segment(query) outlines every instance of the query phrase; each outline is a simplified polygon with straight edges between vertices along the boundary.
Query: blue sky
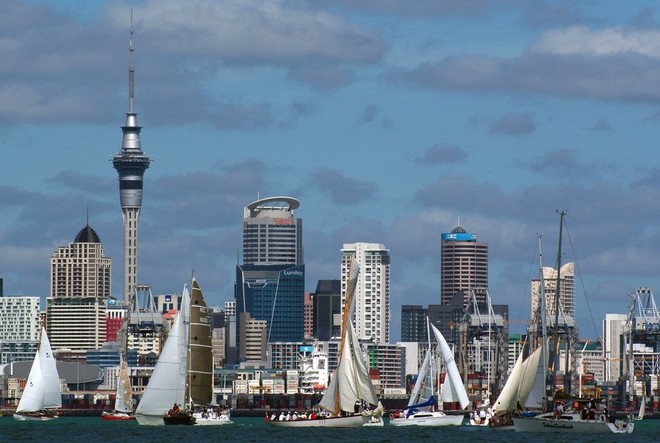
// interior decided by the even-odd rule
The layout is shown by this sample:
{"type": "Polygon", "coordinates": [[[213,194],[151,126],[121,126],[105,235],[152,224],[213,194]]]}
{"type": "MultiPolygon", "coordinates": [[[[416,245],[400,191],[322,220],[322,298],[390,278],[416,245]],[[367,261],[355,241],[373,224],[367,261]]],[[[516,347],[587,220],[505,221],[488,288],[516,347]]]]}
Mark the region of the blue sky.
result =
{"type": "Polygon", "coordinates": [[[384,243],[391,252],[392,340],[399,340],[400,304],[439,304],[440,235],[460,223],[490,246],[490,290],[494,303],[507,303],[516,326],[529,317],[529,279],[538,275],[537,233],[543,233],[544,264],[555,263],[560,208],[567,211],[563,261],[577,261],[576,296],[581,337],[592,339],[601,334],[600,322],[606,313],[627,313],[630,293],[640,286],[658,289],[660,262],[658,134],[660,127],[660,5],[651,1],[375,1],[215,1],[207,0],[29,1],[5,0],[0,7],[0,274],[7,295],[49,295],[49,258],[58,247],[70,243],[89,218],[114,266],[113,294],[121,295],[122,227],[117,178],[109,158],[121,149],[121,127],[128,107],[128,36],[131,8],[134,14],[136,85],[135,100],[143,150],[154,159],[146,174],[140,227],[139,282],[151,284],[155,293],[180,291],[193,268],[212,306],[233,298],[234,269],[241,246],[242,208],[260,197],[289,194],[302,202],[296,214],[303,219],[307,290],[314,290],[317,280],[338,278],[341,244],[362,241],[384,243]]]}

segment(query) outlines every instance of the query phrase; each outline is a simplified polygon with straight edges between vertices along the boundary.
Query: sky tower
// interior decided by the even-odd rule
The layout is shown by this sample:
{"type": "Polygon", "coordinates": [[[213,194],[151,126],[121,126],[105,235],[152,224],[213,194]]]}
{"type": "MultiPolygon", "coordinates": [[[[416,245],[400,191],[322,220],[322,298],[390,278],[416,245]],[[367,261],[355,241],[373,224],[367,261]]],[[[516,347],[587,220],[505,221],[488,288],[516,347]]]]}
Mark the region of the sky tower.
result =
{"type": "Polygon", "coordinates": [[[124,303],[128,306],[132,295],[135,291],[137,280],[138,234],[138,224],[142,201],[144,172],[149,167],[151,159],[141,150],[139,134],[141,129],[137,122],[137,115],[134,111],[134,67],[133,52],[134,54],[132,15],[131,13],[131,21],[129,47],[130,60],[129,69],[129,108],[126,114],[126,121],[122,129],[123,135],[121,151],[113,157],[113,166],[117,170],[119,178],[120,200],[122,211],[124,230],[123,281],[124,303]]]}

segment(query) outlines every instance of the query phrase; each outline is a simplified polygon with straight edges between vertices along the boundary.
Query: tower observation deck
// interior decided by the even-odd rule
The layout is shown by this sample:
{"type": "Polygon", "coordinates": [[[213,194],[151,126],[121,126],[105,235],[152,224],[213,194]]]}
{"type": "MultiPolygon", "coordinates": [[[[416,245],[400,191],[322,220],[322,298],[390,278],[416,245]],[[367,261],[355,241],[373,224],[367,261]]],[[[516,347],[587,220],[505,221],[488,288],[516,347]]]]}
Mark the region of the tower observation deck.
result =
{"type": "Polygon", "coordinates": [[[123,136],[121,150],[112,158],[113,166],[117,170],[119,178],[120,201],[122,212],[124,230],[123,277],[124,275],[123,287],[124,305],[129,306],[131,297],[136,290],[137,280],[138,234],[138,223],[142,203],[143,187],[143,177],[145,170],[149,167],[151,160],[141,149],[140,138],[140,127],[137,122],[137,115],[134,109],[134,52],[132,18],[131,20],[129,51],[130,56],[129,73],[129,105],[125,123],[122,127],[123,136]]]}

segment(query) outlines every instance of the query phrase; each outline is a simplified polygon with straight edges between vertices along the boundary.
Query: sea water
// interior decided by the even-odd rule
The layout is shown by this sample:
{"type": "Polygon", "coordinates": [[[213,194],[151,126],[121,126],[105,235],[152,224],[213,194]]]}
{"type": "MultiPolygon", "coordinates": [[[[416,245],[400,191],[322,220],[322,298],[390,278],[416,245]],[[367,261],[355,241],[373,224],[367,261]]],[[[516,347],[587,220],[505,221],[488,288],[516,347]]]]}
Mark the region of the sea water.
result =
{"type": "Polygon", "coordinates": [[[10,417],[2,417],[0,421],[0,442],[26,441],[52,443],[66,442],[71,443],[123,442],[138,443],[174,443],[231,442],[278,443],[282,442],[329,443],[350,442],[383,443],[427,442],[458,443],[540,443],[583,442],[604,443],[610,442],[649,443],[660,442],[660,420],[649,419],[635,422],[635,431],[628,435],[603,434],[591,435],[574,435],[521,433],[468,426],[431,428],[423,427],[396,427],[386,424],[382,427],[364,427],[352,429],[302,428],[285,428],[268,425],[260,418],[232,418],[233,424],[218,426],[140,426],[136,421],[105,421],[98,417],[64,417],[44,422],[25,421],[19,422],[10,417]]]}

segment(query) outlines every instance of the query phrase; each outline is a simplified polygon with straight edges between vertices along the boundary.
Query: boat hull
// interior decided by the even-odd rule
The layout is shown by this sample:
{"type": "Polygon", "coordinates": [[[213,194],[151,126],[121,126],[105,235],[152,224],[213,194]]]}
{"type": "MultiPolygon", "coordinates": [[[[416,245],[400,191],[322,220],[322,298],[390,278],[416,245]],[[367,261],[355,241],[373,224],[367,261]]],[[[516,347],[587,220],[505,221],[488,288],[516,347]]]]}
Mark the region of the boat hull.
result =
{"type": "Polygon", "coordinates": [[[14,413],[13,416],[15,420],[22,421],[48,421],[59,418],[58,416],[53,414],[40,414],[28,413],[22,412],[24,413],[14,413]]]}
{"type": "Polygon", "coordinates": [[[612,433],[623,434],[632,433],[634,428],[634,423],[621,422],[619,423],[611,423],[604,420],[575,420],[557,419],[539,416],[540,417],[518,417],[513,419],[515,432],[533,432],[556,433],[590,434],[605,433],[607,434],[612,433]]]}
{"type": "Polygon", "coordinates": [[[232,424],[233,423],[228,416],[222,416],[211,418],[195,417],[196,423],[194,424],[201,426],[215,426],[232,424]]]}
{"type": "Polygon", "coordinates": [[[274,426],[285,427],[317,427],[340,428],[354,428],[361,427],[370,420],[370,415],[352,415],[352,416],[309,419],[283,421],[273,420],[267,420],[268,423],[274,426]]]}
{"type": "Polygon", "coordinates": [[[390,425],[397,426],[425,426],[429,427],[450,426],[460,426],[464,419],[464,415],[448,415],[441,412],[434,412],[430,413],[424,413],[414,414],[408,417],[390,418],[390,425]]]}
{"type": "Polygon", "coordinates": [[[165,425],[193,425],[196,423],[196,419],[191,414],[187,414],[183,413],[185,414],[167,415],[163,417],[163,421],[165,425]]]}
{"type": "Polygon", "coordinates": [[[110,413],[104,412],[101,417],[103,420],[114,421],[118,421],[135,420],[135,417],[124,413],[110,413]]]}

